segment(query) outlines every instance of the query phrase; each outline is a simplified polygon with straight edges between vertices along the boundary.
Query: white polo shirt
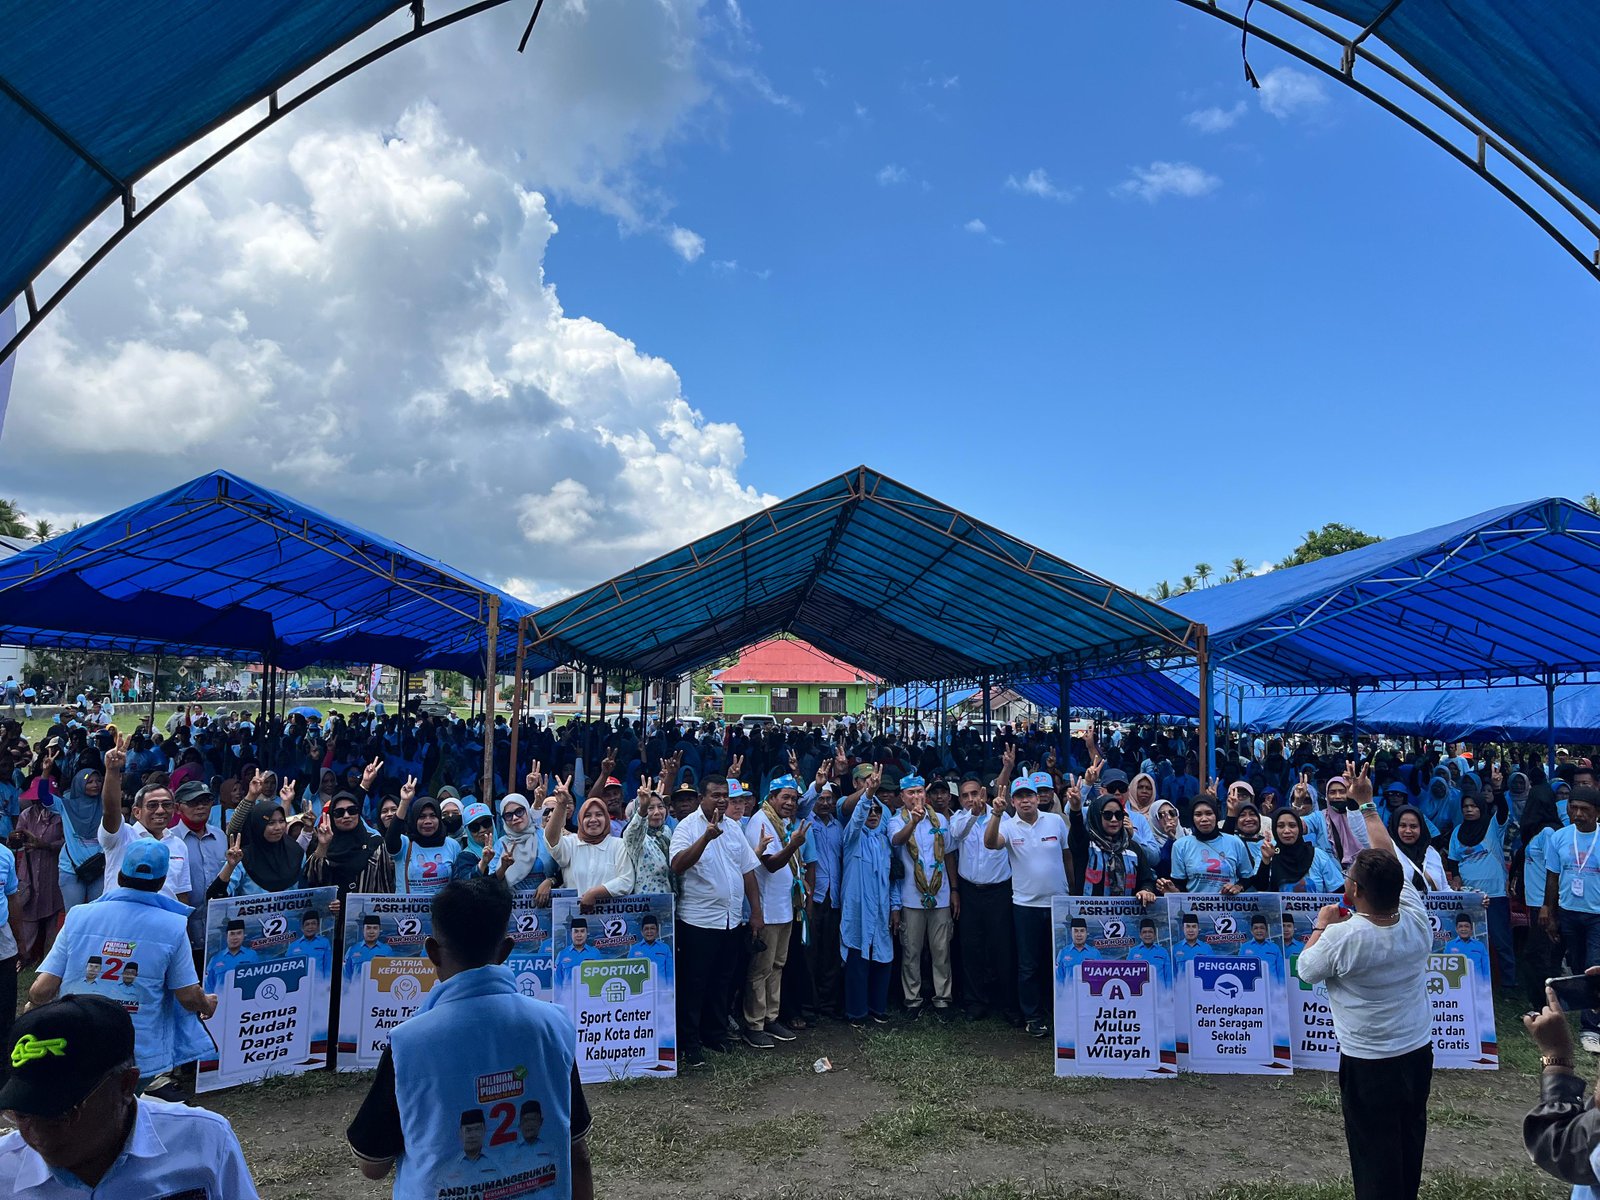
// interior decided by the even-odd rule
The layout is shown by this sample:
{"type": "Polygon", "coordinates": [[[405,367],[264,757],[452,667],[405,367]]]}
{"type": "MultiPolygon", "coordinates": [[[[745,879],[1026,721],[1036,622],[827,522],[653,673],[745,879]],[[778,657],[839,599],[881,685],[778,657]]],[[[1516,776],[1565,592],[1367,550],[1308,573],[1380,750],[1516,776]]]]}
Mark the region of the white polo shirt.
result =
{"type": "Polygon", "coordinates": [[[238,1142],[227,1119],[211,1111],[140,1096],[136,1101],[136,1118],[122,1153],[94,1189],[65,1184],[15,1130],[0,1138],[0,1194],[22,1200],[82,1200],[89,1196],[195,1200],[260,1200],[238,1142]]]}
{"type": "Polygon", "coordinates": [[[1005,846],[992,850],[984,845],[983,838],[990,814],[986,808],[976,813],[965,810],[952,814],[951,823],[957,854],[957,872],[960,878],[974,884],[992,885],[1009,881],[1013,877],[1009,851],[1005,846]]]}
{"type": "MultiPolygon", "coordinates": [[[[722,835],[710,841],[696,864],[683,875],[677,914],[686,924],[705,929],[734,929],[743,922],[744,894],[743,876],[761,865],[738,824],[724,818],[722,835]]],[[[707,822],[702,810],[697,808],[677,824],[671,842],[671,858],[693,846],[705,830],[707,822]]]]}
{"type": "MultiPolygon", "coordinates": [[[[105,857],[104,890],[111,891],[118,889],[118,875],[128,847],[138,839],[153,836],[140,823],[123,820],[115,833],[108,833],[102,822],[97,831],[98,842],[105,857]]],[[[169,851],[169,870],[160,892],[175,900],[190,889],[190,878],[186,843],[169,827],[160,839],[169,851]]],[[[206,899],[203,895],[190,897],[191,906],[201,907],[206,899]]]]}
{"type": "Polygon", "coordinates": [[[1066,823],[1059,814],[1040,811],[1032,826],[1015,816],[1001,817],[1000,831],[1009,851],[1013,876],[1013,904],[1033,908],[1050,908],[1052,896],[1068,894],[1069,889],[1062,852],[1067,849],[1068,831],[1066,823]]]}

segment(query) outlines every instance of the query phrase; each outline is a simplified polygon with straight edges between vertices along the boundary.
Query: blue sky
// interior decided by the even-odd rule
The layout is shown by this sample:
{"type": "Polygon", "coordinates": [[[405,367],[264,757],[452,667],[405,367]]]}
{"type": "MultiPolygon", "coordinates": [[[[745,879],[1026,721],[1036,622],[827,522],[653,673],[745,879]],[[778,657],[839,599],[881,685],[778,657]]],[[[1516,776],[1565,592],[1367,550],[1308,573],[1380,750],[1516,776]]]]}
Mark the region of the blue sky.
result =
{"type": "Polygon", "coordinates": [[[0,452],[0,479],[28,512],[61,521],[95,517],[221,465],[375,529],[545,603],[862,461],[1133,589],[1177,580],[1197,562],[1274,561],[1328,520],[1392,536],[1526,498],[1600,489],[1580,450],[1597,390],[1591,380],[1600,285],[1484,182],[1374,105],[1257,42],[1251,60],[1266,89],[1246,87],[1236,31],[1172,1],[998,5],[681,0],[550,0],[527,56],[513,53],[527,10],[514,4],[428,39],[342,84],[224,163],[115,252],[23,348],[0,452]]]}
{"type": "MultiPolygon", "coordinates": [[[[1368,101],[1328,83],[1323,100],[1278,119],[1244,83],[1236,33],[1175,4],[1026,4],[991,10],[875,3],[828,10],[778,4],[746,7],[763,72],[793,108],[742,95],[721,126],[670,151],[658,169],[682,219],[707,239],[704,257],[686,265],[596,214],[553,208],[562,230],[547,260],[569,310],[587,312],[678,367],[688,399],[714,420],[737,420],[747,435],[746,481],[782,495],[862,460],[1132,587],[1179,576],[1195,561],[1281,557],[1306,529],[1334,519],[1393,535],[1536,494],[1582,494],[1600,482],[1550,431],[1583,425],[1595,395],[1590,366],[1599,291],[1592,279],[1493,190],[1368,101]],[[1114,191],[1151,162],[1189,163],[1220,181],[1207,195],[1144,200],[1114,191]],[[1038,169],[1071,199],[1052,200],[1005,187],[1038,169]],[[1185,116],[1246,106],[1229,130],[1203,134],[1185,116]]],[[[1289,60],[1257,44],[1252,64],[1263,75],[1289,60]]]]}

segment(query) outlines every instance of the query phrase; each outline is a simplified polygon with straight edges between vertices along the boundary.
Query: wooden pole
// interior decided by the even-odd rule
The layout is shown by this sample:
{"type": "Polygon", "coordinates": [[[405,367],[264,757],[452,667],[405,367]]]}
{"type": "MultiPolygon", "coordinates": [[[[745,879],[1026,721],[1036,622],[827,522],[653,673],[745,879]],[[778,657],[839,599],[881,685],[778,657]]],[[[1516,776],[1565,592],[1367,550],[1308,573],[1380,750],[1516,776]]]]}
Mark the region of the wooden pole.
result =
{"type": "Polygon", "coordinates": [[[151,684],[150,712],[149,721],[150,732],[153,737],[156,732],[156,704],[158,693],[159,672],[161,661],[161,656],[158,652],[155,656],[151,684]]]}
{"type": "Polygon", "coordinates": [[[525,620],[519,619],[518,624],[509,754],[510,765],[509,769],[508,786],[514,791],[520,786],[519,741],[520,726],[523,714],[523,693],[526,637],[525,620]]]}
{"type": "Polygon", "coordinates": [[[496,655],[499,615],[499,596],[492,593],[489,597],[486,639],[486,682],[484,708],[483,789],[482,802],[492,807],[494,803],[494,728],[493,724],[495,701],[496,655]]]}
{"type": "Polygon", "coordinates": [[[1198,776],[1201,790],[1208,789],[1215,766],[1215,735],[1208,634],[1206,630],[1202,629],[1197,633],[1196,652],[1198,671],[1197,683],[1199,695],[1198,764],[1198,776]]]}

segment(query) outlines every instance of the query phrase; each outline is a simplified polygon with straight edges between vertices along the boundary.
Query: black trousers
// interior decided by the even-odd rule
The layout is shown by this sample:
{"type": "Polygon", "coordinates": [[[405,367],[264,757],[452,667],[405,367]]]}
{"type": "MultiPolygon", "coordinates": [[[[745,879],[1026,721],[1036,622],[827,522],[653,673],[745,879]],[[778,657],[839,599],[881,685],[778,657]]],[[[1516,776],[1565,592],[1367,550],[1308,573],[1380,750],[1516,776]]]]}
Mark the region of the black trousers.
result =
{"type": "Polygon", "coordinates": [[[961,952],[961,979],[965,1003],[970,1010],[998,1011],[1013,1017],[1017,1012],[1014,932],[1010,880],[994,884],[978,884],[957,878],[962,912],[955,931],[961,952]]]}
{"type": "MultiPolygon", "coordinates": [[[[803,1018],[805,1012],[817,1010],[812,974],[803,932],[803,924],[797,915],[791,924],[789,948],[781,984],[780,1021],[788,1025],[798,1018],[803,1018]]],[[[815,929],[811,928],[811,936],[815,937],[815,929]]]]}
{"type": "Polygon", "coordinates": [[[841,911],[826,902],[815,907],[810,927],[811,939],[809,950],[816,1008],[821,1014],[836,1017],[842,1014],[842,972],[843,960],[840,947],[841,911]]]}
{"type": "Polygon", "coordinates": [[[735,974],[747,956],[742,947],[746,939],[746,929],[743,925],[730,930],[704,929],[678,920],[676,924],[676,1003],[678,1047],[683,1055],[707,1045],[723,1045],[727,1040],[726,1016],[735,974]]]}
{"type": "Polygon", "coordinates": [[[1361,1059],[1340,1055],[1339,1078],[1344,1123],[1351,1164],[1355,1200],[1416,1200],[1420,1186],[1427,1129],[1427,1111],[1433,1065],[1433,1050],[1431,1044],[1408,1053],[1387,1059],[1361,1059]]]}
{"type": "MultiPolygon", "coordinates": [[[[0,1044],[10,1047],[10,1033],[17,1009],[18,989],[17,956],[0,959],[0,1044]]],[[[0,1060],[0,1084],[9,1077],[10,1069],[9,1056],[0,1060]]]]}
{"type": "Polygon", "coordinates": [[[1012,903],[1012,914],[1017,956],[1017,994],[1022,1016],[1027,1020],[1049,1022],[1053,1011],[1051,933],[1051,908],[1025,906],[1012,903]]]}

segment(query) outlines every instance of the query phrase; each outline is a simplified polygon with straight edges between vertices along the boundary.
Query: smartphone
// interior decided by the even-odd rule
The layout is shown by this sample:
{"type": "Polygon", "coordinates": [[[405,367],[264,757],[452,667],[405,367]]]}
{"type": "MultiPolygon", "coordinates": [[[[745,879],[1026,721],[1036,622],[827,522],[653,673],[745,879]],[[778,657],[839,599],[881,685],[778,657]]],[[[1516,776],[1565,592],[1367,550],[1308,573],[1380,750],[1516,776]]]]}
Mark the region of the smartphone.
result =
{"type": "Polygon", "coordinates": [[[1547,986],[1554,991],[1558,1005],[1564,1012],[1574,1012],[1590,1009],[1600,1008],[1600,975],[1582,974],[1546,979],[1547,986]]]}

